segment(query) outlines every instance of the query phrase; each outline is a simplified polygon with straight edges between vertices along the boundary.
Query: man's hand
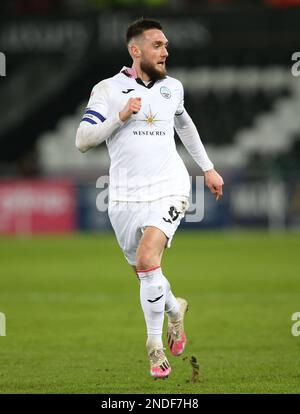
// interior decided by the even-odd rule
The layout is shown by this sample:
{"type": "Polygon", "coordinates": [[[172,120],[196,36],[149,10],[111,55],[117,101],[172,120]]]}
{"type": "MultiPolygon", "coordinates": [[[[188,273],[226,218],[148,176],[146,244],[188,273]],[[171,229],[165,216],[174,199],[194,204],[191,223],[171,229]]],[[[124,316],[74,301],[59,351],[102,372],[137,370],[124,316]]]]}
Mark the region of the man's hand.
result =
{"type": "Polygon", "coordinates": [[[224,186],[224,182],[221,176],[213,169],[204,172],[205,182],[208,187],[212,193],[216,195],[216,199],[217,201],[221,198],[223,194],[222,189],[223,184],[224,186]]]}
{"type": "Polygon", "coordinates": [[[137,97],[138,98],[130,98],[124,108],[119,114],[120,119],[124,122],[125,121],[133,115],[131,114],[135,114],[139,112],[141,108],[141,98],[137,97]]]}

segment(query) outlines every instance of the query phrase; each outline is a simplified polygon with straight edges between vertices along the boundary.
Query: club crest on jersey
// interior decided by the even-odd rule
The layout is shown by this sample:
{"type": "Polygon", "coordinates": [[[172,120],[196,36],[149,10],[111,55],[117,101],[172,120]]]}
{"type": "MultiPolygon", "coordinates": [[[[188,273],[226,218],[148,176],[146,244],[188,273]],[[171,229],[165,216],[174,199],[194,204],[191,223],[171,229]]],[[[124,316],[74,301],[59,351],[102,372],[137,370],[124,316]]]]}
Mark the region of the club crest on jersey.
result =
{"type": "Polygon", "coordinates": [[[160,89],[160,92],[163,97],[167,99],[170,99],[171,97],[171,92],[168,87],[164,86],[163,85],[160,89]]]}

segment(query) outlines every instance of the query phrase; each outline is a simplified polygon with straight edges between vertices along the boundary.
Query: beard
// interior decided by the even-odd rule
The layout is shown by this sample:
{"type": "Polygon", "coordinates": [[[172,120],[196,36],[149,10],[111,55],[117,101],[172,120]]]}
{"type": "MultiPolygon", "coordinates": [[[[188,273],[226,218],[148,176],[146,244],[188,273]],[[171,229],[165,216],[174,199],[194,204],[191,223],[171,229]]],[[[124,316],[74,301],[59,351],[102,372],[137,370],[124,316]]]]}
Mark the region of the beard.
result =
{"type": "Polygon", "coordinates": [[[154,65],[146,61],[142,61],[140,64],[141,70],[148,75],[151,80],[154,81],[160,80],[165,78],[167,74],[166,68],[164,71],[160,71],[156,69],[154,65]]]}

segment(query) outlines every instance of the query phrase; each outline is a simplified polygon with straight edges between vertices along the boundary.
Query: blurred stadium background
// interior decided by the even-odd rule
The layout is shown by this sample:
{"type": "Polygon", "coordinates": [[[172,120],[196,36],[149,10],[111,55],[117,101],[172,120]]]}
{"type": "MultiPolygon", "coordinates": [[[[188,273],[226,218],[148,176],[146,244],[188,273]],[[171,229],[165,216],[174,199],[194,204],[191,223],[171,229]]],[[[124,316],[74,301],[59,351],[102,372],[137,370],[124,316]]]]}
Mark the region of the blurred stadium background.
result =
{"type": "MultiPolygon", "coordinates": [[[[74,144],[76,131],[93,85],[119,71],[123,65],[131,64],[125,45],[124,34],[128,23],[141,16],[156,18],[161,21],[170,43],[169,74],[180,79],[185,86],[185,104],[216,167],[226,181],[224,198],[218,203],[206,192],[204,218],[200,223],[184,222],[166,259],[170,279],[187,294],[202,319],[191,313],[190,326],[195,326],[193,352],[207,361],[207,371],[215,381],[203,385],[206,392],[299,392],[299,370],[295,361],[300,348],[290,341],[290,318],[299,303],[299,280],[300,174],[300,75],[296,60],[300,58],[300,0],[46,0],[0,0],[0,50],[6,57],[6,69],[2,64],[0,82],[0,256],[0,311],[7,314],[7,347],[0,342],[5,375],[1,377],[0,392],[130,392],[190,391],[176,383],[157,386],[155,390],[145,383],[140,387],[137,376],[145,376],[145,361],[139,361],[138,371],[133,371],[123,362],[120,343],[112,357],[103,341],[104,336],[112,346],[119,341],[119,333],[110,331],[113,325],[125,336],[124,324],[132,321],[128,338],[131,348],[129,358],[144,354],[143,338],[135,333],[144,329],[142,315],[137,316],[138,291],[132,301],[130,285],[122,272],[130,273],[112,235],[107,215],[96,210],[96,199],[102,189],[96,188],[97,178],[108,173],[109,161],[105,145],[84,154],[79,153],[74,144]],[[105,363],[113,370],[122,367],[127,374],[118,388],[118,378],[109,376],[105,363]],[[98,388],[89,374],[97,375],[96,364],[104,370],[106,381],[98,388]],[[118,300],[112,315],[102,307],[116,296],[118,300]],[[202,268],[196,272],[206,277],[194,280],[195,260],[199,255],[202,268]],[[199,322],[205,330],[199,337],[200,349],[196,347],[199,322]],[[209,330],[219,325],[220,338],[209,330]],[[180,268],[189,284],[185,284],[180,275],[180,268]],[[259,231],[258,236],[251,234],[254,229],[259,231]],[[121,304],[128,306],[128,315],[121,304]]],[[[199,170],[176,137],[178,149],[192,177],[199,175],[199,170]]]]}

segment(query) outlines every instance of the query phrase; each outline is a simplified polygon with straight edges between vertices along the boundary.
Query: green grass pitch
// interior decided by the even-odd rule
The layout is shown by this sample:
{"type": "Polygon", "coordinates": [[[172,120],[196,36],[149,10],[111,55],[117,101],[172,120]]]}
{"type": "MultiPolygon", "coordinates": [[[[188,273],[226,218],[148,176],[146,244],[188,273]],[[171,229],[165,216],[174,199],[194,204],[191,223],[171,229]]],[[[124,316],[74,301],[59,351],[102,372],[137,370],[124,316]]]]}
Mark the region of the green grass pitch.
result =
{"type": "Polygon", "coordinates": [[[184,356],[175,358],[167,351],[173,371],[168,379],[155,381],[150,377],[145,348],[146,333],[139,301],[139,285],[131,269],[126,263],[113,234],[95,234],[25,238],[0,238],[0,311],[6,315],[6,336],[0,336],[0,393],[135,393],[300,393],[300,336],[291,335],[291,315],[300,310],[300,238],[298,234],[270,234],[255,232],[251,233],[189,232],[177,231],[172,247],[166,251],[163,261],[164,272],[170,281],[175,294],[187,298],[190,305],[185,324],[188,342],[184,356]],[[200,382],[191,382],[192,367],[185,357],[195,356],[200,366],[200,382]]]}

